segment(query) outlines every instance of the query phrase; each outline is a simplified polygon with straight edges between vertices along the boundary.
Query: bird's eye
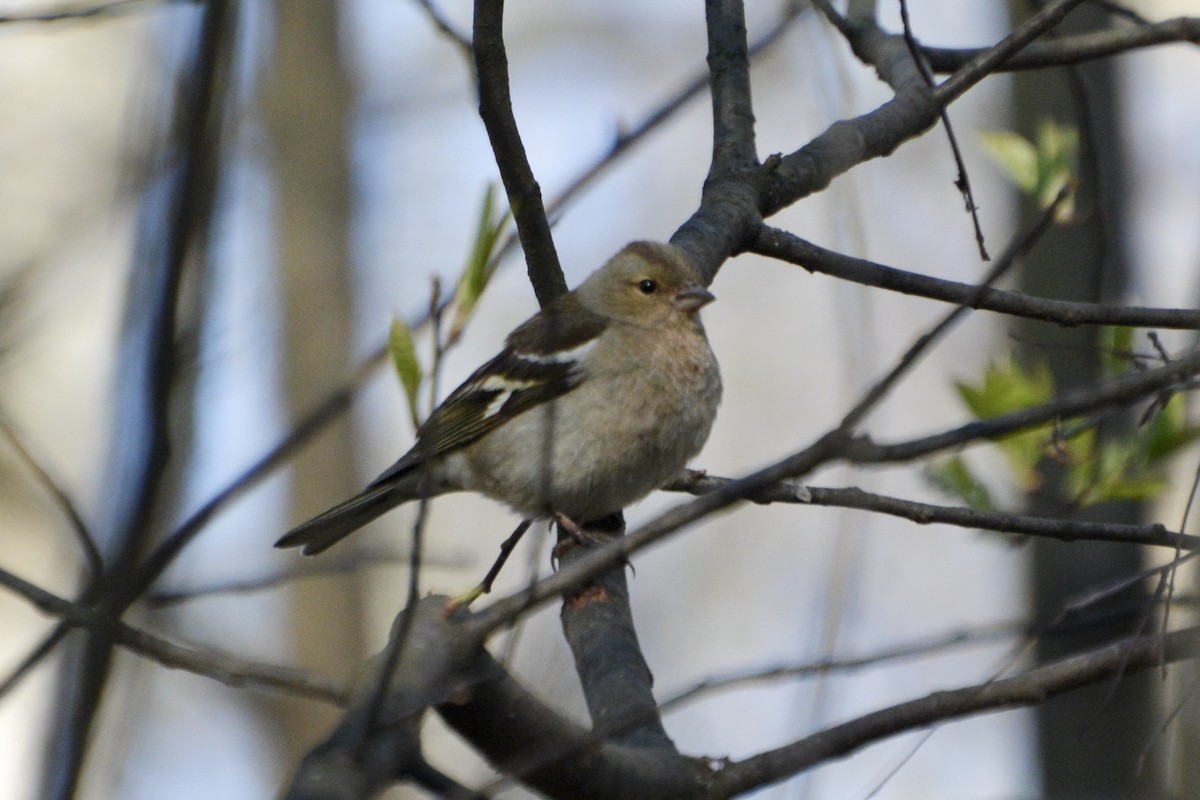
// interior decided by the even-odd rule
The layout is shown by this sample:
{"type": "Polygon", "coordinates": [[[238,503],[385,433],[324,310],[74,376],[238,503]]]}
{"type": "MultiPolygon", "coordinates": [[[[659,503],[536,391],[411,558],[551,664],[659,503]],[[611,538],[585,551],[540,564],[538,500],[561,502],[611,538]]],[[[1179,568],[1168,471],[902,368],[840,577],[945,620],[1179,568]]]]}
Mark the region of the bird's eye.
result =
{"type": "Polygon", "coordinates": [[[643,279],[638,284],[638,288],[643,294],[648,295],[652,294],[657,290],[658,286],[657,282],[652,279],[643,279]]]}

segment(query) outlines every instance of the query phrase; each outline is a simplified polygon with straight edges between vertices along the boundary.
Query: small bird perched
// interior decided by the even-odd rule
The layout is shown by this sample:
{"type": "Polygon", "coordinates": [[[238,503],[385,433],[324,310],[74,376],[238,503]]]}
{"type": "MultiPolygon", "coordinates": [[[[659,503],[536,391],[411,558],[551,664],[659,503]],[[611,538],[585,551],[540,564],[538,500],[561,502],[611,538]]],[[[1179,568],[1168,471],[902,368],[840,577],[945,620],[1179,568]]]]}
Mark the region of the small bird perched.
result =
{"type": "Polygon", "coordinates": [[[696,312],[714,299],[682,251],[670,245],[645,241],[630,243],[571,292],[557,298],[507,336],[505,349],[475,372],[441,404],[418,430],[416,444],[361,493],[291,530],[275,547],[303,546],[304,555],[317,554],[400,503],[453,491],[475,491],[503,502],[528,519],[555,519],[582,524],[613,514],[669,481],[699,452],[709,434],[722,393],[718,367],[696,312]]]}

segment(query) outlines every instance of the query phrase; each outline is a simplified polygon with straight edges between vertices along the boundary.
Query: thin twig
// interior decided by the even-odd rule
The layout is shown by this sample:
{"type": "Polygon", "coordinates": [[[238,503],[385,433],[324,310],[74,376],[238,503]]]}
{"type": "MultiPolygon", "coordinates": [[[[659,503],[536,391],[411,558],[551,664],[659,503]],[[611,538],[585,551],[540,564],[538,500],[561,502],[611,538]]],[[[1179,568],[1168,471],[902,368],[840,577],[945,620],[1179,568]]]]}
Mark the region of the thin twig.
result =
{"type": "MultiPolygon", "coordinates": [[[[1182,562],[1181,547],[1177,547],[1173,558],[1169,565],[1170,569],[1166,592],[1166,600],[1162,620],[1161,631],[1164,636],[1168,628],[1168,624],[1171,607],[1175,592],[1176,567],[1182,562]]],[[[1200,486],[1200,464],[1195,471],[1186,503],[1182,513],[1179,528],[1181,532],[1187,530],[1187,526],[1200,486]]]]}
{"type": "Polygon", "coordinates": [[[0,584],[21,596],[40,610],[59,618],[67,629],[78,628],[95,631],[102,630],[111,635],[116,643],[131,651],[169,668],[177,668],[235,687],[249,687],[270,689],[341,705],[348,700],[347,688],[328,679],[312,676],[294,669],[261,664],[202,649],[177,644],[109,617],[103,611],[73,603],[41,588],[5,570],[0,569],[0,584]]]}
{"type": "MultiPolygon", "coordinates": [[[[939,109],[939,114],[950,145],[957,170],[955,185],[962,194],[966,208],[972,220],[976,241],[982,261],[989,261],[990,257],[987,251],[984,236],[978,214],[978,208],[970,184],[969,175],[949,117],[948,109],[944,106],[939,109]]],[[[920,50],[912,31],[908,8],[907,0],[899,0],[904,39],[914,62],[929,87],[934,86],[934,77],[920,50]]]]}
{"type": "Polygon", "coordinates": [[[466,59],[468,64],[473,68],[473,54],[471,41],[466,35],[458,30],[445,16],[439,7],[431,0],[415,0],[416,4],[423,9],[433,25],[455,45],[466,59]]]}
{"type": "Polygon", "coordinates": [[[998,43],[967,63],[934,89],[934,99],[943,105],[950,103],[978,82],[983,77],[994,72],[1043,33],[1057,25],[1075,7],[1084,0],[1056,0],[1033,14],[998,43]]]}
{"type": "Polygon", "coordinates": [[[864,438],[855,439],[841,455],[852,463],[896,463],[914,460],[942,450],[970,443],[994,439],[1016,431],[1029,429],[1061,418],[1073,417],[1107,408],[1128,406],[1161,389],[1178,386],[1200,373],[1200,348],[1170,364],[1138,373],[1128,373],[1097,384],[1072,390],[1044,404],[976,421],[932,435],[893,444],[878,444],[864,438]]]}
{"type": "Polygon", "coordinates": [[[764,225],[750,248],[752,252],[801,266],[806,270],[865,285],[1024,318],[1047,321],[1067,326],[1088,325],[1115,325],[1190,330],[1200,330],[1200,312],[1194,309],[1139,307],[1057,300],[988,287],[980,291],[978,285],[940,279],[832,251],[782,230],[764,225]]]}
{"type": "Polygon", "coordinates": [[[48,472],[32,454],[4,415],[0,414],[0,431],[8,440],[13,448],[44,489],[49,494],[60,511],[67,519],[86,560],[90,572],[94,577],[103,570],[103,560],[94,540],[75,503],[66,491],[48,472]]]}
{"type": "Polygon", "coordinates": [[[1156,637],[1122,641],[1094,651],[1030,670],[1017,676],[953,690],[936,692],[925,697],[878,710],[779,748],[725,766],[715,777],[709,796],[729,797],[795,774],[809,767],[899,733],[991,710],[1018,708],[1043,703],[1048,698],[1111,678],[1120,671],[1144,670],[1156,666],[1162,657],[1175,661],[1194,657],[1200,641],[1200,628],[1171,633],[1164,642],[1156,637]]]}
{"type": "Polygon", "coordinates": [[[706,695],[764,683],[807,678],[833,673],[851,672],[896,661],[934,656],[947,650],[990,643],[1027,635],[1026,626],[1014,623],[1006,623],[970,630],[955,631],[882,648],[862,655],[805,662],[751,667],[708,677],[667,695],[660,705],[660,710],[665,714],[706,695]]]}
{"type": "MultiPolygon", "coordinates": [[[[776,483],[746,497],[748,501],[761,504],[797,504],[856,509],[903,518],[921,525],[940,524],[1003,533],[1036,536],[1069,541],[1105,541],[1174,548],[1190,551],[1200,550],[1200,537],[1172,531],[1159,523],[1141,524],[1079,521],[997,511],[986,511],[956,506],[944,506],[873,493],[854,487],[841,488],[808,486],[789,480],[776,483]]],[[[703,471],[687,471],[662,488],[668,491],[682,492],[699,496],[719,489],[731,483],[731,479],[709,474],[703,471]]]]}
{"type": "MultiPolygon", "coordinates": [[[[344,552],[336,552],[319,559],[307,559],[296,566],[290,566],[268,574],[242,579],[231,579],[151,592],[143,598],[146,608],[159,609],[197,600],[234,594],[248,594],[271,589],[281,585],[306,580],[358,572],[377,567],[391,567],[408,564],[410,555],[389,549],[368,549],[357,547],[344,552]]],[[[427,556],[423,559],[426,567],[435,566],[440,568],[459,569],[475,563],[475,559],[462,552],[432,559],[427,556]]]]}
{"type": "Polygon", "coordinates": [[[914,342],[885,376],[872,385],[859,401],[844,417],[839,427],[847,432],[856,429],[867,414],[882,401],[903,376],[909,373],[922,356],[955,324],[971,310],[971,301],[975,300],[997,280],[1017,263],[1018,259],[1027,253],[1052,225],[1055,211],[1068,195],[1064,190],[1043,212],[1038,221],[1025,233],[1014,240],[976,287],[971,297],[948,313],[941,321],[914,342]]]}
{"type": "Polygon", "coordinates": [[[201,0],[111,0],[111,2],[85,6],[68,6],[35,12],[0,14],[0,24],[38,22],[44,23],[49,22],[75,21],[114,16],[135,11],[137,6],[162,6],[183,1],[192,4],[198,4],[201,0]]]}

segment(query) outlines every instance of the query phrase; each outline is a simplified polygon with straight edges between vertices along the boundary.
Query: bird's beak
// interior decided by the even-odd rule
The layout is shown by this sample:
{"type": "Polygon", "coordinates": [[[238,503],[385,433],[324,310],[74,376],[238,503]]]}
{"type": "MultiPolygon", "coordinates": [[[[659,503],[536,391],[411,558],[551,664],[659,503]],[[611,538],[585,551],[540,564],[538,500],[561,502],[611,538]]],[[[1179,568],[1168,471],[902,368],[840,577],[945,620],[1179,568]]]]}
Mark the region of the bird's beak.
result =
{"type": "Polygon", "coordinates": [[[694,285],[686,287],[675,294],[672,301],[675,308],[688,313],[694,312],[716,299],[714,295],[702,286],[694,285]]]}

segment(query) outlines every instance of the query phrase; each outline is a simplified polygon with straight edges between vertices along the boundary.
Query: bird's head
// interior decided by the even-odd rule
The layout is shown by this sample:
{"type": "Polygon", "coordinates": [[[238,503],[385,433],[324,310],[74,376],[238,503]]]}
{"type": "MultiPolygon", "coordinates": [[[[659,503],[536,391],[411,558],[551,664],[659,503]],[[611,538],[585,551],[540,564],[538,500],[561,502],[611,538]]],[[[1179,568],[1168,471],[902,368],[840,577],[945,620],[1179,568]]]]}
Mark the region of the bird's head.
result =
{"type": "Polygon", "coordinates": [[[698,310],[716,298],[704,287],[702,277],[680,249],[667,244],[639,240],[627,245],[581,284],[576,291],[579,301],[591,310],[615,320],[646,327],[659,327],[694,316],[698,310]]]}

